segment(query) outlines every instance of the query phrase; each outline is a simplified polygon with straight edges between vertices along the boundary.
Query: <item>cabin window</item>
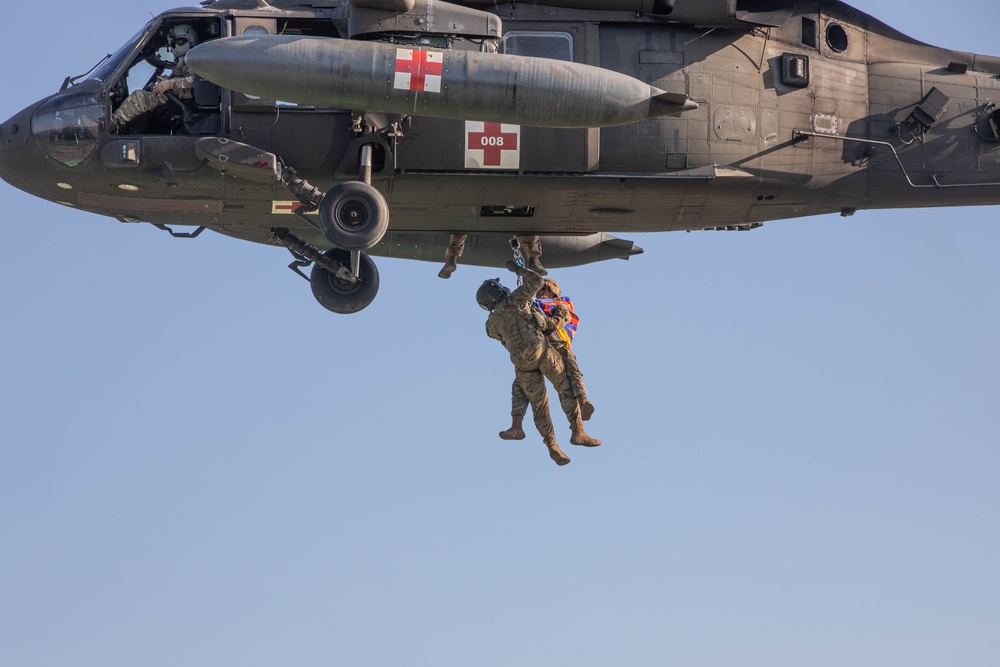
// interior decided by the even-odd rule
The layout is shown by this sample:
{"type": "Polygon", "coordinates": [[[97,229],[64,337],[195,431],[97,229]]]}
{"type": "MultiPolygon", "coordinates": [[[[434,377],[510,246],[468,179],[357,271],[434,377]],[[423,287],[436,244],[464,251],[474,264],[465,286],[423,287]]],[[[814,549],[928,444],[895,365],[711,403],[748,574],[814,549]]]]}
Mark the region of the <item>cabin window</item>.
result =
{"type": "Polygon", "coordinates": [[[569,33],[559,32],[512,32],[506,34],[504,38],[504,52],[508,54],[544,58],[567,61],[573,61],[573,42],[572,37],[569,33]]]}
{"type": "Polygon", "coordinates": [[[847,50],[849,43],[847,32],[840,24],[832,23],[827,28],[826,35],[827,43],[832,50],[839,53],[847,50]]]}
{"type": "Polygon", "coordinates": [[[285,35],[301,35],[305,36],[338,37],[342,36],[338,31],[333,21],[323,21],[312,19],[301,19],[292,18],[288,19],[278,19],[276,27],[276,34],[285,35]]]}
{"type": "Polygon", "coordinates": [[[266,26],[257,24],[250,24],[242,27],[239,34],[246,37],[255,36],[261,36],[271,34],[266,26]]]}
{"type": "Polygon", "coordinates": [[[817,31],[817,24],[815,20],[804,17],[802,19],[802,41],[803,45],[813,48],[818,48],[817,31]]]}

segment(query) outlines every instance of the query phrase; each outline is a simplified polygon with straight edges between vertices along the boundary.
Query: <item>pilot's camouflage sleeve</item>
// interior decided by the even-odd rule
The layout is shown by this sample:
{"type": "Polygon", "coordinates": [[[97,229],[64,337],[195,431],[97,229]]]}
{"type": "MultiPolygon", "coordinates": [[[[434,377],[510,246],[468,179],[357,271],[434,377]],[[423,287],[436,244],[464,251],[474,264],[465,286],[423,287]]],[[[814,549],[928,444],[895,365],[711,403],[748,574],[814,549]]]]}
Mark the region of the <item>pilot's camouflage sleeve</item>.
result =
{"type": "Polygon", "coordinates": [[[187,65],[183,57],[178,59],[177,63],[169,79],[171,89],[178,91],[182,98],[186,97],[189,94],[193,94],[194,80],[194,74],[187,65]]]}

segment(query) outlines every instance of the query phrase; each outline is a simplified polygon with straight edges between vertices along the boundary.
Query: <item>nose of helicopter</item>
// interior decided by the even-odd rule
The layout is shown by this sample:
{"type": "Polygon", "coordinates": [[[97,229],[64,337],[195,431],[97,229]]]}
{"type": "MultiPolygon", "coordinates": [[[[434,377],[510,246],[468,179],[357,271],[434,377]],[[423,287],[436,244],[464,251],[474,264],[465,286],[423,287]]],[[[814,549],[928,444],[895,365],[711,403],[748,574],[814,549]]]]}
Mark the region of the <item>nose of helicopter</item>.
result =
{"type": "Polygon", "coordinates": [[[52,198],[54,184],[53,171],[53,161],[39,146],[37,138],[33,136],[35,128],[32,120],[47,100],[41,100],[26,108],[0,124],[0,178],[12,186],[29,194],[46,199],[52,198]]]}
{"type": "Polygon", "coordinates": [[[25,146],[30,134],[30,112],[25,110],[0,124],[0,178],[13,185],[17,185],[18,178],[17,173],[18,164],[23,161],[25,146]]]}
{"type": "Polygon", "coordinates": [[[8,151],[7,150],[8,143],[7,145],[8,126],[10,121],[0,123],[0,177],[4,177],[8,166],[4,157],[8,151]]]}

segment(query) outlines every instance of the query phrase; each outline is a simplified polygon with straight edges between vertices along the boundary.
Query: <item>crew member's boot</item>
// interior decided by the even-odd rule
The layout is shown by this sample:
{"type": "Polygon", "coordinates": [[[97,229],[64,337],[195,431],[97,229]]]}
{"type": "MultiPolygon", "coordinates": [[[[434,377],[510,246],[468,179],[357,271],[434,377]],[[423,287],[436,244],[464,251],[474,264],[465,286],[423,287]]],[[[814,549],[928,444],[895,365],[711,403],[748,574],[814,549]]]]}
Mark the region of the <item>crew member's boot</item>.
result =
{"type": "Polygon", "coordinates": [[[559,447],[554,440],[545,442],[549,452],[550,457],[558,466],[563,466],[570,463],[570,459],[559,447]]]}
{"type": "Polygon", "coordinates": [[[449,279],[451,275],[457,268],[457,257],[449,253],[446,256],[445,264],[439,272],[437,277],[445,279],[449,279]]]}
{"type": "Polygon", "coordinates": [[[595,447],[601,445],[601,441],[586,434],[581,420],[578,418],[571,426],[572,436],[570,442],[574,445],[588,447],[595,447]]]}
{"type": "Polygon", "coordinates": [[[522,415],[512,415],[512,424],[509,429],[499,432],[499,437],[504,440],[522,440],[526,437],[522,427],[523,417],[522,415]]]}
{"type": "Polygon", "coordinates": [[[541,265],[540,258],[542,254],[541,242],[539,236],[530,236],[516,235],[520,248],[525,258],[525,267],[535,272],[542,276],[548,275],[547,270],[541,265]]]}
{"type": "Polygon", "coordinates": [[[591,402],[584,396],[578,400],[580,408],[581,418],[584,421],[590,420],[595,410],[595,405],[591,402]]]}
{"type": "Polygon", "coordinates": [[[446,251],[445,264],[439,272],[438,277],[448,279],[457,268],[457,259],[463,254],[467,234],[451,234],[449,241],[449,245],[446,251]]]}

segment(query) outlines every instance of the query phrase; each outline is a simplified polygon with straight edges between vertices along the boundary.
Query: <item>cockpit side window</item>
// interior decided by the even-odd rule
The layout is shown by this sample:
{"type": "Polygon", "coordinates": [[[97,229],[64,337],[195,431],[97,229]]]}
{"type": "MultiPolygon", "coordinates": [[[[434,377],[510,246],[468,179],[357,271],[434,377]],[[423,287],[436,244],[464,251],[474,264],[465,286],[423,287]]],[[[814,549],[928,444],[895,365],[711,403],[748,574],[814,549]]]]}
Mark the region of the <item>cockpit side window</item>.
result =
{"type": "Polygon", "coordinates": [[[219,88],[197,76],[184,64],[184,53],[198,44],[219,37],[221,32],[221,20],[217,18],[168,16],[158,24],[146,29],[137,53],[132,47],[131,65],[110,86],[108,97],[111,107],[110,130],[119,134],[213,134],[218,132],[221,125],[219,88]]]}
{"type": "Polygon", "coordinates": [[[88,78],[92,80],[103,82],[107,82],[114,74],[125,59],[129,57],[149,29],[149,24],[139,31],[136,35],[114,53],[99,64],[88,78]]]}

